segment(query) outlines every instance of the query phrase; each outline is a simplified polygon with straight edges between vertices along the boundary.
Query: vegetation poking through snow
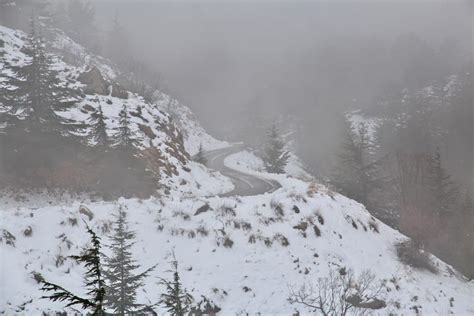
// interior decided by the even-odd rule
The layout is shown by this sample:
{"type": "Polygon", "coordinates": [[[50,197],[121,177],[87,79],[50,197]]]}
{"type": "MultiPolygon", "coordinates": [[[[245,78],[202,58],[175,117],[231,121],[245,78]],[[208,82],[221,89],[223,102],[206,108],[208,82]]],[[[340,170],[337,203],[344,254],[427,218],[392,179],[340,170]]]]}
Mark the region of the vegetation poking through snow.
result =
{"type": "Polygon", "coordinates": [[[317,285],[310,284],[306,284],[297,289],[290,288],[290,292],[288,300],[291,304],[301,305],[325,316],[341,315],[342,316],[348,315],[369,309],[376,310],[386,308],[386,303],[377,297],[381,291],[383,284],[377,284],[375,277],[370,271],[365,271],[361,273],[359,277],[356,278],[352,270],[346,271],[344,269],[337,272],[331,270],[328,277],[318,279],[317,285]]]}

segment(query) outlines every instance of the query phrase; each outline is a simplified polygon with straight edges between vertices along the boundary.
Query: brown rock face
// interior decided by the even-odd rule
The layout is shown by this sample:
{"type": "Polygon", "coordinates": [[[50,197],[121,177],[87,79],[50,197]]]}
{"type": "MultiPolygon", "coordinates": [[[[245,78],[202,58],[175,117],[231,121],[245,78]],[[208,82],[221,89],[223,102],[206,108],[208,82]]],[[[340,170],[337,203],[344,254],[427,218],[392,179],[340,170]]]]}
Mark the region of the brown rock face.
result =
{"type": "Polygon", "coordinates": [[[103,77],[99,69],[94,67],[89,70],[79,75],[78,80],[82,83],[87,85],[87,87],[84,92],[90,94],[95,94],[108,95],[108,88],[109,84],[107,82],[103,77]]]}
{"type": "Polygon", "coordinates": [[[111,83],[106,80],[102,75],[99,69],[94,66],[89,70],[79,75],[78,80],[87,86],[83,91],[88,94],[92,94],[109,95],[111,91],[111,96],[123,99],[128,99],[128,93],[123,87],[116,83],[111,83]]]}

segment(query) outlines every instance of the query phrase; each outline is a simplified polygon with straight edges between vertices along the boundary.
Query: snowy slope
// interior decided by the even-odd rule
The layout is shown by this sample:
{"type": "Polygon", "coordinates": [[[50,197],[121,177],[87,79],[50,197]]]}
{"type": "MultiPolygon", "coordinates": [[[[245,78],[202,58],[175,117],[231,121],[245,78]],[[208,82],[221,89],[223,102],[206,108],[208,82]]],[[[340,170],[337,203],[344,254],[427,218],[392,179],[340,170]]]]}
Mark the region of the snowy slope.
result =
{"type": "Polygon", "coordinates": [[[397,260],[394,244],[405,237],[371,217],[363,206],[340,195],[328,192],[324,187],[284,177],[279,178],[284,187],[273,194],[241,198],[189,198],[177,197],[160,200],[121,200],[114,202],[87,202],[86,206],[95,214],[91,221],[79,213],[80,201],[38,208],[11,207],[3,199],[0,220],[2,227],[15,236],[15,245],[0,244],[2,264],[0,305],[6,314],[33,315],[45,310],[62,310],[62,305],[39,299],[41,292],[32,277],[32,272],[39,272],[49,280],[62,284],[81,293],[81,269],[68,260],[56,267],[58,258],[77,253],[87,240],[82,218],[101,235],[105,244],[111,216],[121,205],[128,211],[131,228],[137,232],[136,257],[144,267],[159,263],[158,269],[148,278],[144,291],[139,293],[140,302],[155,302],[162,289],[157,283],[169,268],[169,253],[174,250],[180,263],[180,271],[184,284],[195,297],[207,296],[221,306],[224,315],[240,314],[287,315],[298,309],[303,315],[309,312],[299,306],[290,305],[287,301],[289,287],[296,287],[306,282],[316,282],[318,278],[327,276],[328,271],[342,268],[353,269],[356,274],[369,268],[380,281],[386,281],[380,296],[388,305],[380,314],[413,315],[413,306],[420,306],[423,315],[468,315],[474,312],[472,297],[474,285],[468,283],[448,266],[435,258],[431,258],[439,270],[437,275],[405,266],[397,260]],[[320,238],[310,226],[305,232],[294,228],[303,221],[311,222],[320,230],[320,238]],[[207,202],[212,210],[196,215],[196,210],[207,202]],[[28,237],[22,233],[30,225],[33,234],[28,237]],[[278,205],[282,212],[274,211],[278,205]],[[72,224],[77,218],[77,225],[72,224]]]}
{"type": "MultiPolygon", "coordinates": [[[[430,258],[439,270],[438,274],[412,268],[403,264],[397,259],[395,244],[407,238],[375,219],[359,204],[315,183],[302,181],[288,175],[276,175],[263,172],[262,162],[250,152],[241,152],[226,158],[225,165],[254,175],[279,181],[283,187],[270,194],[247,197],[219,198],[218,193],[230,191],[233,187],[228,179],[196,163],[180,161],[179,156],[195,153],[200,143],[208,150],[227,145],[208,135],[193,117],[189,109],[161,92],[156,92],[157,105],[147,103],[140,96],[129,93],[127,100],[107,95],[87,94],[73,109],[57,114],[78,123],[87,121],[90,113],[100,105],[105,113],[108,134],[114,133],[119,112],[125,102],[133,121],[132,128],[142,148],[153,144],[165,152],[170,163],[179,170],[170,180],[171,194],[160,199],[121,199],[111,202],[93,201],[85,197],[62,197],[13,195],[0,197],[0,313],[8,315],[39,315],[45,311],[62,311],[64,305],[43,300],[38,285],[32,277],[33,272],[41,273],[45,278],[82,294],[81,268],[65,258],[80,251],[87,241],[84,220],[108,243],[112,215],[122,206],[128,213],[130,228],[138,233],[134,252],[139,263],[145,268],[158,263],[158,267],[147,280],[144,289],[137,294],[141,303],[155,303],[163,289],[158,283],[160,277],[167,276],[171,250],[176,253],[183,283],[196,299],[205,294],[222,308],[222,315],[246,314],[289,315],[298,310],[302,316],[308,314],[309,310],[288,303],[289,289],[327,276],[330,270],[351,269],[357,274],[369,268],[380,282],[386,281],[380,296],[388,306],[374,314],[414,315],[417,308],[425,315],[474,315],[473,284],[467,282],[449,266],[435,258],[430,258]],[[171,150],[181,129],[184,139],[181,148],[171,150]],[[82,204],[95,215],[90,219],[78,212],[82,204]],[[196,211],[207,203],[211,209],[202,213],[196,211]],[[295,228],[303,222],[308,224],[307,230],[295,228]],[[31,235],[23,233],[31,226],[31,235]],[[148,126],[147,132],[140,125],[148,126]],[[172,128],[174,122],[179,129],[172,128]]],[[[0,38],[4,43],[0,63],[19,64],[26,58],[21,52],[24,34],[0,26],[0,38]]],[[[83,60],[98,68],[104,77],[113,80],[116,72],[99,58],[88,54],[79,46],[62,35],[52,42],[58,50],[83,55],[83,60]]],[[[87,66],[77,66],[58,60],[56,67],[70,84],[83,87],[76,78],[87,66]]],[[[0,64],[1,74],[5,76],[4,64],[0,64]]]]}
{"type": "MultiPolygon", "coordinates": [[[[230,191],[233,187],[230,180],[197,164],[189,163],[189,153],[194,153],[194,148],[184,148],[194,143],[199,143],[198,138],[203,139],[203,145],[209,148],[227,145],[207,135],[201,127],[191,119],[191,113],[186,107],[179,105],[179,114],[181,118],[177,123],[170,114],[161,111],[162,103],[152,104],[145,101],[143,97],[126,91],[127,98],[121,98],[114,96],[88,92],[88,86],[80,81],[80,76],[94,67],[99,70],[102,77],[111,84],[115,83],[114,79],[117,75],[117,71],[102,58],[88,53],[84,48],[73,41],[59,30],[53,29],[48,31],[48,42],[47,48],[55,53],[53,69],[57,71],[61,80],[61,85],[78,90],[82,95],[75,98],[76,103],[73,107],[55,113],[68,124],[84,126],[73,133],[83,137],[85,142],[94,145],[94,141],[90,136],[90,128],[88,124],[95,113],[101,108],[104,114],[108,137],[112,137],[117,133],[119,125],[119,114],[124,105],[130,119],[130,126],[136,146],[140,150],[151,146],[158,149],[162,156],[162,163],[171,170],[175,170],[174,174],[165,179],[161,182],[172,190],[189,194],[205,195],[216,194],[230,191]],[[205,182],[210,185],[206,187],[201,186],[199,182],[205,182]],[[187,128],[182,131],[181,126],[187,128]]],[[[26,44],[26,34],[0,25],[0,84],[5,84],[6,78],[15,75],[9,68],[15,66],[21,66],[28,62],[28,56],[23,53],[22,49],[26,44]]],[[[10,110],[0,105],[0,113],[10,110]]]]}

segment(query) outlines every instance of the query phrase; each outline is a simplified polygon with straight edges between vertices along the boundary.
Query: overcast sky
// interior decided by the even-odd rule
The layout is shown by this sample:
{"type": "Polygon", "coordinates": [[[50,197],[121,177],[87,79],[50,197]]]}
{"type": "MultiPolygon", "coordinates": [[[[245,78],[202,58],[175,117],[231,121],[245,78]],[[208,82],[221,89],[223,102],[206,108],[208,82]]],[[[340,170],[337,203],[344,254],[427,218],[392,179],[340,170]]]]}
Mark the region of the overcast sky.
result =
{"type": "MultiPolygon", "coordinates": [[[[239,140],[246,126],[260,111],[269,119],[292,116],[299,127],[308,129],[304,134],[310,138],[301,146],[311,154],[321,146],[324,153],[331,153],[331,147],[337,142],[322,135],[337,134],[338,127],[333,118],[350,107],[365,106],[377,98],[390,83],[399,79],[401,66],[391,59],[393,47],[401,37],[416,36],[437,50],[444,41],[452,40],[462,46],[469,46],[472,53],[472,1],[298,1],[274,2],[263,0],[251,1],[238,1],[226,0],[210,2],[195,0],[184,1],[136,0],[113,1],[95,2],[101,27],[108,28],[116,12],[130,35],[128,43],[135,57],[144,61],[163,75],[162,88],[169,92],[191,107],[205,127],[217,137],[239,140]]],[[[402,51],[409,52],[412,47],[402,47],[402,51]]]]}

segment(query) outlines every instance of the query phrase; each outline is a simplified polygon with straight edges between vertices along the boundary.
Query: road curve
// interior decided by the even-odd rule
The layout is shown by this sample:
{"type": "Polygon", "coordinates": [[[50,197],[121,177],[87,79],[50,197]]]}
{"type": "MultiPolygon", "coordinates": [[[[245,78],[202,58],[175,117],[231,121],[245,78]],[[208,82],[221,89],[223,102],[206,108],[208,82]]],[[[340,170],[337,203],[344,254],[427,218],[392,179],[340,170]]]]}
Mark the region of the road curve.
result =
{"type": "Polygon", "coordinates": [[[273,192],[274,191],[281,187],[279,183],[275,181],[261,178],[227,167],[224,163],[224,159],[230,155],[244,150],[244,145],[235,145],[229,147],[205,152],[205,156],[207,160],[207,166],[212,169],[219,171],[225,176],[231,179],[231,180],[234,185],[234,190],[220,195],[221,197],[236,196],[250,196],[273,192]]]}

